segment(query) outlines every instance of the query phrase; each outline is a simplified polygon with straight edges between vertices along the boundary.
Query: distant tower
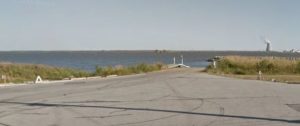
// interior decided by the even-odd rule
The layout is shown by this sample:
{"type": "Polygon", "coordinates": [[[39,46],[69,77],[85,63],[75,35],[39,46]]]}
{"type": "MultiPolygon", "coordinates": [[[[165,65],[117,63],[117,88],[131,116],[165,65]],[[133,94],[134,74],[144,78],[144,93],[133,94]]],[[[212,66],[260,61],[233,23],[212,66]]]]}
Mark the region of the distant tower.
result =
{"type": "Polygon", "coordinates": [[[272,51],[271,45],[271,41],[269,39],[265,38],[264,41],[266,45],[266,52],[268,52],[272,51]]]}
{"type": "Polygon", "coordinates": [[[269,52],[271,51],[271,44],[269,43],[267,43],[266,51],[269,52]]]}

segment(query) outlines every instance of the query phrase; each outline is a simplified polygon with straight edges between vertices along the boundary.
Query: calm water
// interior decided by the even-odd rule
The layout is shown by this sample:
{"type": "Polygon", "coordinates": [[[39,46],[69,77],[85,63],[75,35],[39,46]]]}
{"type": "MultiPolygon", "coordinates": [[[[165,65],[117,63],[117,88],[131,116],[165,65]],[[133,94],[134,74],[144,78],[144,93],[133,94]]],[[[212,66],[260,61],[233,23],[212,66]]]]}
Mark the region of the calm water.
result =
{"type": "Polygon", "coordinates": [[[45,64],[54,66],[74,68],[86,70],[93,71],[97,65],[102,66],[110,66],[121,65],[125,66],[137,64],[142,63],[153,63],[160,62],[168,64],[173,62],[173,57],[176,57],[177,61],[180,62],[180,55],[184,55],[184,64],[194,67],[206,67],[209,63],[205,61],[210,58],[215,56],[234,55],[262,56],[273,56],[296,57],[300,57],[300,54],[275,53],[255,52],[249,52],[227,51],[181,51],[160,53],[156,53],[153,51],[51,51],[47,52],[43,51],[27,51],[23,52],[17,51],[19,52],[0,52],[0,61],[3,62],[24,63],[45,64]]]}

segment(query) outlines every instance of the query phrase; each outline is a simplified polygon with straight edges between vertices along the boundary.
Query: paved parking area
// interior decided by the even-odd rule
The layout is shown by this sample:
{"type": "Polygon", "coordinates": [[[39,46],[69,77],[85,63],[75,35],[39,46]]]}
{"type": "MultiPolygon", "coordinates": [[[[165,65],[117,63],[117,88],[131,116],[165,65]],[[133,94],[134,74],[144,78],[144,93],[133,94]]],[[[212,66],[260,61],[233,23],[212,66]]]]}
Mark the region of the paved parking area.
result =
{"type": "Polygon", "coordinates": [[[250,80],[243,80],[220,77],[199,73],[197,69],[175,69],[167,71],[105,79],[81,80],[76,81],[51,84],[37,85],[31,85],[0,88],[0,126],[97,126],[179,126],[271,126],[296,126],[300,125],[300,114],[299,110],[300,98],[300,85],[292,85],[250,80]]]}

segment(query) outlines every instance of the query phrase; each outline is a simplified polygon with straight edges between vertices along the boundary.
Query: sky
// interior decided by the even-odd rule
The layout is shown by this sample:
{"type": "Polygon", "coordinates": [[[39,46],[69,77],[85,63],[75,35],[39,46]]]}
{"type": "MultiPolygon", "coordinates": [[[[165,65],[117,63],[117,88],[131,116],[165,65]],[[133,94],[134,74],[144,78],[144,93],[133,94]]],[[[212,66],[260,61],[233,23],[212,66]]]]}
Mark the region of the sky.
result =
{"type": "Polygon", "coordinates": [[[153,50],[157,49],[176,50],[246,50],[251,51],[264,50],[265,46],[261,38],[266,37],[271,40],[273,50],[282,50],[296,48],[300,48],[300,6],[300,0],[0,0],[0,51],[23,50],[153,50]]]}

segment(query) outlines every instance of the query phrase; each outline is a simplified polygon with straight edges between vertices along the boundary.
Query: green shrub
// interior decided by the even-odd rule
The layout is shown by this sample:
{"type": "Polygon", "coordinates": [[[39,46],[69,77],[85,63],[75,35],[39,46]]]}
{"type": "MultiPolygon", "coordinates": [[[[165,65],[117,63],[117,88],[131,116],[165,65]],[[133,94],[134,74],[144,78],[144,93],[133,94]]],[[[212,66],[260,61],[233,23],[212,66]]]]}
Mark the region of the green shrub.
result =
{"type": "Polygon", "coordinates": [[[256,67],[257,71],[262,71],[264,73],[274,73],[275,66],[274,65],[274,64],[267,60],[263,60],[259,62],[258,62],[256,67]]]}
{"type": "Polygon", "coordinates": [[[133,74],[144,73],[154,71],[160,70],[164,67],[163,66],[162,64],[146,64],[142,63],[134,66],[124,67],[111,67],[111,66],[103,68],[101,67],[96,67],[96,69],[95,73],[92,74],[94,75],[103,76],[103,77],[111,75],[124,75],[133,74]]]}

